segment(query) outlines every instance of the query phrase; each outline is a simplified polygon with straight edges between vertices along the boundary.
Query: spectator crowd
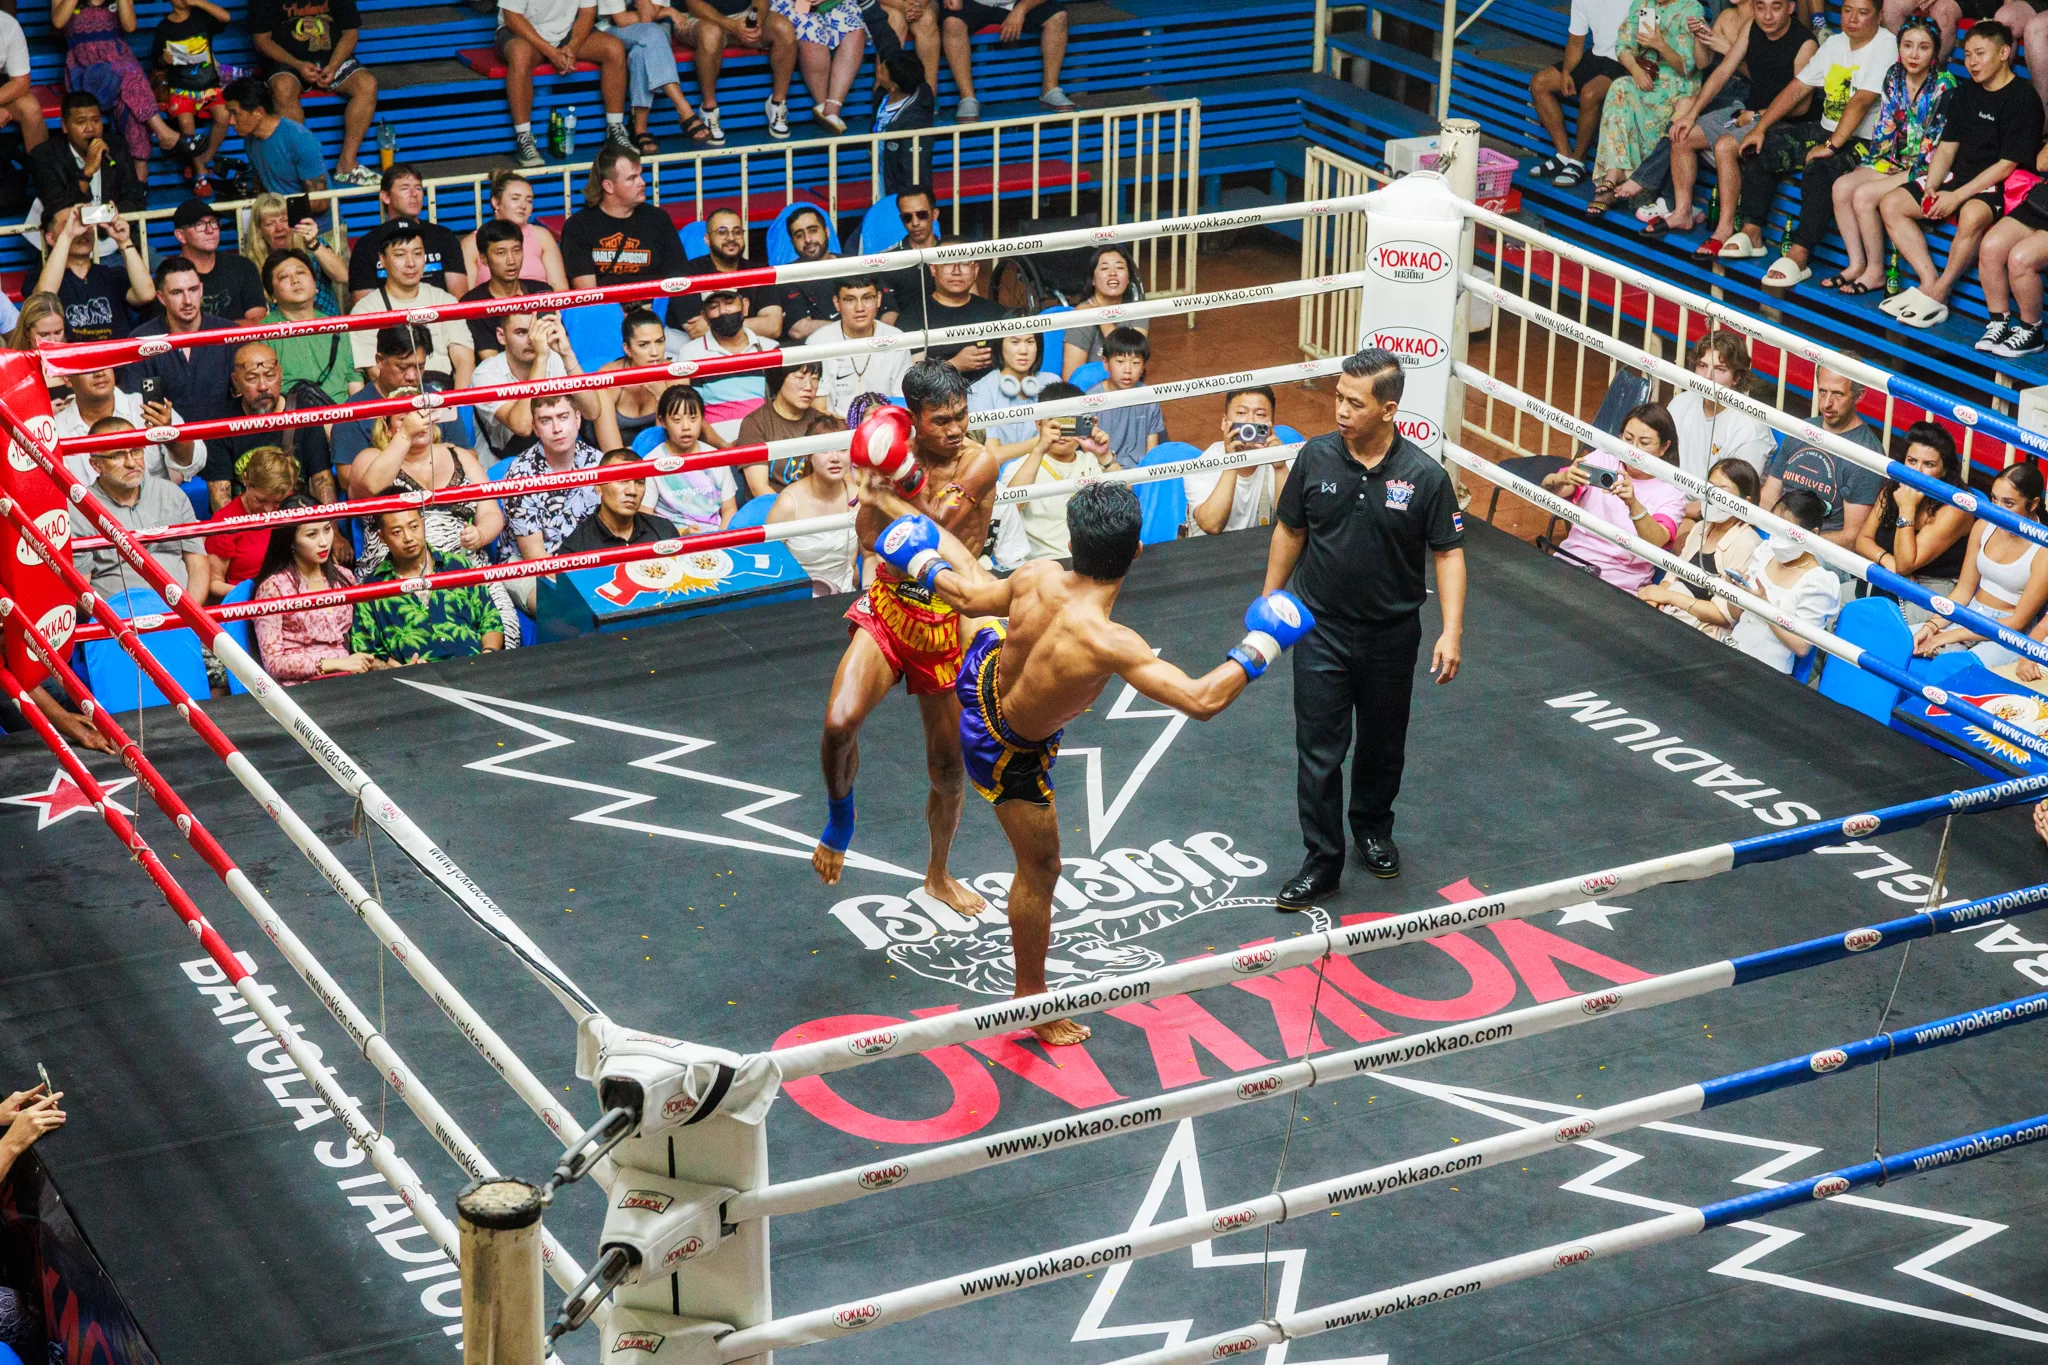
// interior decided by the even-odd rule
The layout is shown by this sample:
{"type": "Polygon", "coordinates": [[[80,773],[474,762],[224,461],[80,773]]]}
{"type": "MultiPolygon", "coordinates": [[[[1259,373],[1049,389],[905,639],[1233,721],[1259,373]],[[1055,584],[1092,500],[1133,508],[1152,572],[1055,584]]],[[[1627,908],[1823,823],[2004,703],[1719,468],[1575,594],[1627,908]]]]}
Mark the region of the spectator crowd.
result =
{"type": "Polygon", "coordinates": [[[2021,1],[1966,9],[1953,0],[1842,0],[1837,32],[1816,0],[1741,0],[1710,15],[1698,0],[1573,0],[1565,60],[1534,74],[1529,93],[1553,150],[1533,172],[1560,188],[1592,180],[1591,218],[1631,207],[1647,240],[1705,228],[1690,257],[1703,262],[1776,256],[1762,277],[1765,286],[1833,291],[1844,298],[1881,293],[1880,308],[1905,327],[1927,330],[1950,319],[1959,286],[1974,275],[1984,291],[1988,317],[1975,349],[2007,359],[2048,351],[2041,273],[2048,265],[2048,60],[2029,62],[2027,78],[2014,69],[2017,58],[2048,42],[2048,18],[2021,1]],[[1799,184],[1799,207],[1771,247],[1773,198],[1787,181],[1799,184]],[[1816,277],[1816,255],[1832,236],[1840,241],[1846,264],[1816,277]],[[1717,185],[1709,214],[1696,207],[1701,173],[1711,163],[1717,185]],[[1938,228],[1949,240],[1939,262],[1928,235],[1938,228]],[[1567,131],[1566,103],[1576,105],[1576,129],[1567,131]]]}

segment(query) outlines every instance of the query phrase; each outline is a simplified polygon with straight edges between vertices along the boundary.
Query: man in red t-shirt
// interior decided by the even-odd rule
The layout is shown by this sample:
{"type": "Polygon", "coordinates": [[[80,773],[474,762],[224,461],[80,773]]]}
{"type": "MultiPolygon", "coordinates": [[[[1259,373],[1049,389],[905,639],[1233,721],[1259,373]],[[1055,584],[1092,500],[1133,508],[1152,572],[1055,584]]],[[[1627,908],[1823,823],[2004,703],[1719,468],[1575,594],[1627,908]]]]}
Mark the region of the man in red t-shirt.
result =
{"type": "MultiPolygon", "coordinates": [[[[261,446],[246,453],[238,474],[244,492],[221,508],[213,520],[224,520],[247,514],[263,514],[279,510],[298,488],[299,470],[296,459],[277,446],[261,446]]],[[[211,567],[211,587],[206,601],[218,602],[237,585],[256,577],[268,548],[273,530],[262,526],[207,536],[204,547],[211,567]]]]}

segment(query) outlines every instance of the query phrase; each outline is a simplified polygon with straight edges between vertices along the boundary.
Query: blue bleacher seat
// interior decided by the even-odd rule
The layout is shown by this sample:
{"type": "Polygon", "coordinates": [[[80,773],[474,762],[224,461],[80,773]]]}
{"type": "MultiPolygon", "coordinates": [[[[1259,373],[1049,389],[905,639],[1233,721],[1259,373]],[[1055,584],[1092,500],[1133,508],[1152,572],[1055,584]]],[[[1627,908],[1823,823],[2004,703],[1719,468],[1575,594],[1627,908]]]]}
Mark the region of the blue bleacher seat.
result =
{"type": "Polygon", "coordinates": [[[832,223],[829,214],[816,205],[797,202],[786,205],[776,216],[766,231],[768,265],[775,266],[792,264],[798,259],[786,229],[789,218],[800,209],[813,209],[825,217],[828,233],[828,250],[833,256],[841,255],[841,243],[836,224],[832,223]]]}
{"type": "Polygon", "coordinates": [[[212,515],[207,484],[203,477],[196,477],[183,483],[181,488],[194,508],[195,518],[199,520],[209,519],[212,515]]]}
{"type": "Polygon", "coordinates": [[[679,231],[680,240],[687,258],[696,259],[709,255],[708,234],[702,221],[694,221],[682,226],[679,231]]]}
{"type": "MultiPolygon", "coordinates": [[[[223,632],[233,639],[252,657],[256,655],[256,645],[254,640],[252,623],[247,620],[222,622],[223,632]]],[[[220,605],[230,605],[253,600],[256,584],[253,578],[236,585],[224,597],[220,605]]],[[[232,696],[244,693],[248,690],[231,671],[228,676],[229,691],[232,696]]]]}
{"type": "MultiPolygon", "coordinates": [[[[77,652],[84,656],[95,696],[112,711],[119,712],[165,704],[167,700],[116,640],[86,641],[77,652]]],[[[152,656],[186,692],[202,700],[211,694],[199,638],[189,629],[149,632],[141,637],[152,656]]],[[[168,610],[161,597],[148,588],[134,588],[112,595],[107,604],[121,617],[164,613],[168,610]]]]}
{"type": "MultiPolygon", "coordinates": [[[[1834,632],[1879,660],[1904,669],[1914,657],[1912,635],[1897,604],[1888,598],[1870,597],[1847,602],[1842,608],[1834,632]]],[[[1901,690],[1872,673],[1832,659],[1823,670],[1818,690],[1821,694],[1887,725],[1901,690]]]]}
{"type": "Polygon", "coordinates": [[[1803,686],[1810,681],[1816,664],[1823,655],[1821,650],[1816,647],[1809,649],[1805,655],[1795,657],[1790,675],[1793,681],[1803,686]]]}
{"type": "Polygon", "coordinates": [[[1297,444],[1306,440],[1303,434],[1294,428],[1283,424],[1275,425],[1274,433],[1283,444],[1297,444]]]}
{"type": "Polygon", "coordinates": [[[647,456],[666,441],[666,431],[658,424],[647,428],[635,437],[632,448],[638,455],[647,456]]]}
{"type": "MultiPolygon", "coordinates": [[[[906,235],[897,205],[897,195],[891,194],[878,199],[864,214],[854,249],[863,254],[871,254],[893,250],[901,245],[906,235]]],[[[939,224],[934,222],[934,239],[944,239],[939,224]]]]}
{"type": "Polygon", "coordinates": [[[486,482],[500,482],[507,474],[516,457],[508,457],[497,460],[486,469],[486,482]]]}
{"type": "Polygon", "coordinates": [[[563,325],[576,356],[586,370],[593,370],[622,354],[621,331],[625,309],[619,304],[593,304],[567,310],[561,314],[563,325]]]}
{"type": "Polygon", "coordinates": [[[764,494],[752,498],[739,507],[727,529],[741,529],[764,525],[767,517],[773,506],[775,499],[773,494],[764,494]]]}
{"type": "Polygon", "coordinates": [[[1928,659],[1914,658],[1906,667],[1910,675],[1925,684],[1940,685],[1953,675],[1966,669],[1977,663],[1976,657],[1966,649],[1943,654],[1928,659]]]}
{"type": "Polygon", "coordinates": [[[1105,380],[1107,375],[1106,365],[1100,361],[1093,361],[1078,367],[1074,372],[1069,381],[1086,393],[1105,380]]]}
{"type": "MultiPolygon", "coordinates": [[[[1142,509],[1141,544],[1153,544],[1177,539],[1187,519],[1188,505],[1184,483],[1179,479],[1160,479],[1132,485],[1142,509]]],[[[1140,462],[1142,467],[1195,458],[1202,454],[1200,449],[1186,442],[1166,441],[1147,453],[1140,462]]]]}

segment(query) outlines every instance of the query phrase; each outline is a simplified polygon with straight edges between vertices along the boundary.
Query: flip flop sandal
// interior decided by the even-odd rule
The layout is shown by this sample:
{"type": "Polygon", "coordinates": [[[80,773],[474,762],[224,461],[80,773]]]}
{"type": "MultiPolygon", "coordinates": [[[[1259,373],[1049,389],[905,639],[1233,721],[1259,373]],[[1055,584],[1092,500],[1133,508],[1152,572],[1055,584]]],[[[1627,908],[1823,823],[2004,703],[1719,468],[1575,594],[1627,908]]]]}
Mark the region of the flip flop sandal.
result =
{"type": "Polygon", "coordinates": [[[1699,260],[1718,259],[1726,243],[1721,239],[1709,237],[1693,250],[1691,254],[1694,259],[1699,260]]]}
{"type": "Polygon", "coordinates": [[[1782,257],[1773,263],[1761,280],[1763,286],[1777,288],[1791,288],[1811,278],[1812,270],[1793,261],[1788,257],[1782,257]]]}
{"type": "Polygon", "coordinates": [[[636,149],[644,156],[651,156],[658,155],[661,150],[660,142],[649,133],[644,132],[635,136],[636,149]]]}
{"type": "Polygon", "coordinates": [[[1901,323],[1919,329],[1931,329],[1946,321],[1950,315],[1950,310],[1946,305],[1927,298],[1923,295],[1913,307],[1895,314],[1901,323]]]}
{"type": "Polygon", "coordinates": [[[1738,232],[1729,238],[1720,249],[1719,258],[1728,260],[1756,258],[1765,255],[1765,250],[1760,243],[1752,242],[1746,234],[1738,232]]]}
{"type": "Polygon", "coordinates": [[[1618,198],[1609,190],[1601,190],[1585,205],[1584,214],[1588,219],[1599,219],[1615,208],[1618,198]]]}
{"type": "Polygon", "coordinates": [[[1666,218],[1658,217],[1649,220],[1639,232],[1639,236],[1646,240],[1658,240],[1669,236],[1672,231],[1671,225],[1666,218]]]}
{"type": "Polygon", "coordinates": [[[1896,317],[1903,311],[1914,306],[1917,302],[1932,302],[1916,287],[1910,287],[1889,298],[1879,306],[1882,312],[1896,317]]]}
{"type": "Polygon", "coordinates": [[[1834,274],[1815,281],[1815,287],[1819,289],[1830,290],[1840,289],[1850,281],[1842,274],[1834,274]]]}
{"type": "Polygon", "coordinates": [[[1839,285],[1838,292],[1840,297],[1857,297],[1881,291],[1882,285],[1869,285],[1853,280],[1847,280],[1839,285]]]}
{"type": "Polygon", "coordinates": [[[681,128],[684,135],[691,141],[701,143],[709,141],[711,137],[711,130],[702,117],[694,113],[687,119],[682,121],[681,128]]]}

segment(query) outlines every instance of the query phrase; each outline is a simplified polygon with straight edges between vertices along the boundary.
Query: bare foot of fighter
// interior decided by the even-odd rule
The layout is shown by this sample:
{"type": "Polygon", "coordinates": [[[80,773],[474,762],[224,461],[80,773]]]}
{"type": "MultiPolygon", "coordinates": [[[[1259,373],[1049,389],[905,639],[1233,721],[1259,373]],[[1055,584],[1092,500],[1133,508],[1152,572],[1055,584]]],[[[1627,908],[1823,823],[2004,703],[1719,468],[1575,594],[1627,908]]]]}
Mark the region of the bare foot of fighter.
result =
{"type": "MultiPolygon", "coordinates": [[[[1246,613],[1247,635],[1222,664],[1197,680],[1155,655],[1140,635],[1109,618],[1125,574],[1138,552],[1142,515],[1135,496],[1125,484],[1087,483],[1070,497],[1066,514],[1074,566],[1071,572],[1049,559],[1033,560],[1003,581],[988,575],[959,541],[879,482],[863,489],[863,511],[876,507],[894,517],[874,543],[882,560],[964,614],[997,617],[977,630],[960,663],[956,685],[957,755],[977,790],[990,802],[1017,859],[1006,908],[1012,937],[1016,999],[1045,994],[1053,895],[1061,872],[1060,831],[1052,780],[1063,725],[1089,708],[1112,677],[1121,677],[1142,695],[1203,721],[1217,714],[1315,622],[1302,605],[1285,592],[1262,596],[1246,613]]],[[[1067,1018],[1031,1024],[1031,1031],[1048,1046],[1069,1046],[1090,1037],[1090,1029],[1067,1018]]],[[[945,865],[934,822],[933,868],[945,865]]],[[[933,769],[934,800],[942,785],[933,769]]]]}
{"type": "Polygon", "coordinates": [[[971,918],[985,914],[990,908],[986,899],[949,873],[941,873],[935,877],[928,875],[923,888],[925,892],[962,915],[971,918]]]}
{"type": "Polygon", "coordinates": [[[811,858],[811,864],[823,883],[829,886],[838,884],[843,869],[845,858],[845,850],[832,848],[821,841],[815,848],[811,858]]]}

